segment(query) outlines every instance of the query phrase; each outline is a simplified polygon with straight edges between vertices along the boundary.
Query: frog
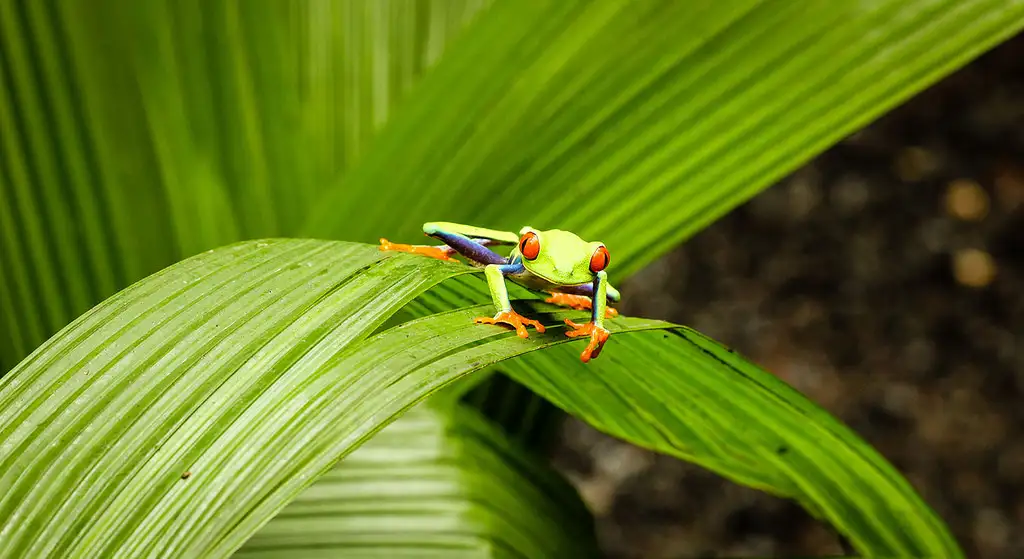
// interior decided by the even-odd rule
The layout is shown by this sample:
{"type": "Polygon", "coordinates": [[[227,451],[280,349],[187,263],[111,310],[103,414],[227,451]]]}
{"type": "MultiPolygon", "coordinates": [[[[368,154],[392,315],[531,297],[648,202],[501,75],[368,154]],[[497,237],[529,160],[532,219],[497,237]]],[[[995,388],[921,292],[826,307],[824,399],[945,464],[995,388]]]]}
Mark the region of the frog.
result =
{"type": "Polygon", "coordinates": [[[620,302],[620,292],[609,283],[607,270],[611,256],[605,244],[599,241],[586,241],[573,232],[557,229],[540,230],[526,225],[517,233],[449,222],[426,222],[422,228],[424,235],[441,241],[442,245],[418,245],[394,243],[385,238],[379,238],[379,250],[413,253],[441,260],[457,262],[456,254],[465,258],[468,264],[483,269],[496,313],[492,316],[475,317],[474,323],[512,326],[520,338],[528,338],[528,325],[540,333],[545,333],[545,326],[540,322],[521,315],[512,308],[507,292],[506,279],[528,289],[548,293],[545,302],[578,310],[591,310],[591,320],[581,325],[566,317],[567,337],[586,337],[590,340],[579,357],[584,364],[598,357],[610,336],[604,321],[619,315],[607,302],[620,302]],[[489,247],[514,245],[508,256],[502,256],[489,247]]]}

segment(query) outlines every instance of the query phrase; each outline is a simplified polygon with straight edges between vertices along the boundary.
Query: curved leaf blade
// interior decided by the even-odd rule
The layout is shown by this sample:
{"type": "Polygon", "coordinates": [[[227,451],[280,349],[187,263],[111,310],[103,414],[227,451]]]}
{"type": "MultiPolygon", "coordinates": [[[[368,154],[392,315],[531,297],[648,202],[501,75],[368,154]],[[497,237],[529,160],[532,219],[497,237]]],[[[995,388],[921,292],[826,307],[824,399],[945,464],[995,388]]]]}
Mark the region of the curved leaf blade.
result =
{"type": "Polygon", "coordinates": [[[679,327],[662,332],[629,334],[629,341],[607,351],[609,359],[586,368],[576,366],[569,348],[554,348],[504,363],[501,370],[556,405],[602,431],[642,447],[690,461],[737,482],[792,499],[848,537],[858,552],[877,557],[962,557],[962,552],[945,525],[890,463],[845,426],[783,382],[715,342],[690,329],[679,327]]]}
{"type": "MultiPolygon", "coordinates": [[[[317,241],[272,241],[240,244],[186,260],[123,291],[77,320],[0,381],[0,485],[7,488],[0,497],[0,548],[29,550],[33,556],[70,548],[103,550],[124,544],[117,539],[152,512],[156,502],[184,493],[175,475],[196,466],[212,445],[240,440],[233,421],[267,403],[267,386],[280,388],[290,370],[314,371],[333,354],[366,336],[391,313],[432,284],[467,270],[387,257],[367,246],[317,241]],[[78,496],[57,513],[46,505],[72,493],[78,496]]],[[[188,486],[192,491],[206,482],[199,473],[188,486]]],[[[210,513],[207,503],[191,503],[210,513]]],[[[142,533],[131,540],[141,546],[142,533]]]]}

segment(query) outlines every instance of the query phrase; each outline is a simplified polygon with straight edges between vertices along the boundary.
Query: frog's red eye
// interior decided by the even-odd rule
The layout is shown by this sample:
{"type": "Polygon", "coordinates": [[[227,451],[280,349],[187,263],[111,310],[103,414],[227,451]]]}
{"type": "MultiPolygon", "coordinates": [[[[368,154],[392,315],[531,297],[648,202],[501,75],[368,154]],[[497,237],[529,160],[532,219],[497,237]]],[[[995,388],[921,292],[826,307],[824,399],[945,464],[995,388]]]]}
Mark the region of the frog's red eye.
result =
{"type": "Polygon", "coordinates": [[[526,232],[521,238],[519,244],[519,249],[525,259],[529,260],[533,260],[538,257],[540,250],[540,242],[538,236],[533,232],[526,232]]]}
{"type": "Polygon", "coordinates": [[[608,265],[610,261],[609,253],[605,247],[601,245],[593,254],[590,261],[590,271],[593,273],[597,273],[605,269],[608,265]]]}

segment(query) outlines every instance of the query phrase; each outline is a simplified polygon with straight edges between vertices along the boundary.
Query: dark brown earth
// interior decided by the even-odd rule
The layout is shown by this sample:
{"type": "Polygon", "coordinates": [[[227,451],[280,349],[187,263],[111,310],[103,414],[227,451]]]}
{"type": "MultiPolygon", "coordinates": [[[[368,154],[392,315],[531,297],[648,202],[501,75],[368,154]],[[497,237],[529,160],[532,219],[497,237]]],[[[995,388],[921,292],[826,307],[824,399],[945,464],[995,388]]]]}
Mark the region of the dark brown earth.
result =
{"type": "MultiPolygon", "coordinates": [[[[970,558],[1024,557],[1024,313],[1024,36],[1018,36],[828,151],[624,284],[624,312],[687,324],[731,346],[785,379],[852,427],[902,471],[951,528],[970,558]]],[[[597,433],[577,420],[566,425],[554,463],[574,481],[598,517],[600,538],[609,558],[824,555],[842,553],[834,534],[795,505],[731,483],[687,463],[646,452],[597,433]]]]}

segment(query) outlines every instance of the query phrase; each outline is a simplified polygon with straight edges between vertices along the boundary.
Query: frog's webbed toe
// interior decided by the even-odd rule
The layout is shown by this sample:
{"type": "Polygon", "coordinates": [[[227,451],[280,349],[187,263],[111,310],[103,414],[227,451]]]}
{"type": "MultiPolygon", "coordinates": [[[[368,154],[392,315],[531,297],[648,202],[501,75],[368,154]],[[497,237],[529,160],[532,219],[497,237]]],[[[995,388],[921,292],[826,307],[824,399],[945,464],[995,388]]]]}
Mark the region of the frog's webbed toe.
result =
{"type": "Polygon", "coordinates": [[[445,246],[412,245],[408,244],[392,243],[385,238],[381,238],[379,248],[382,251],[394,251],[405,252],[422,255],[441,260],[452,261],[458,261],[451,257],[455,250],[445,246]]]}
{"type": "Polygon", "coordinates": [[[473,321],[477,323],[496,324],[506,324],[514,327],[519,337],[524,338],[528,337],[527,325],[532,326],[540,333],[545,333],[545,327],[538,321],[530,319],[518,314],[514,311],[510,310],[497,313],[494,317],[478,317],[473,321]]]}
{"type": "Polygon", "coordinates": [[[567,336],[572,338],[584,336],[590,336],[590,341],[587,346],[581,354],[581,361],[586,363],[593,358],[598,357],[605,343],[610,336],[610,332],[606,329],[592,322],[580,325],[567,318],[564,322],[574,330],[566,331],[567,336]]]}

